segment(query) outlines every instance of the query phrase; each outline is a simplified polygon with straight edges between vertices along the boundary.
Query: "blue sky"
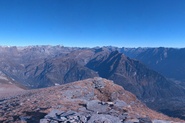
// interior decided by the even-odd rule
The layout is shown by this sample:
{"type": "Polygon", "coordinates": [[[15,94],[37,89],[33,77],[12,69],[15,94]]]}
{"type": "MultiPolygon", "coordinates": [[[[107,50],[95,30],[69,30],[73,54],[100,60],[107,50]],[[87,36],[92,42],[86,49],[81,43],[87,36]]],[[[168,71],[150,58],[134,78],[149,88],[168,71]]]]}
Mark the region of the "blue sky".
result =
{"type": "Polygon", "coordinates": [[[14,45],[18,46],[33,45],[57,45],[86,47],[103,46],[110,46],[108,45],[123,47],[157,47],[161,46],[168,47],[185,47],[185,0],[0,0],[0,45],[14,45]]]}

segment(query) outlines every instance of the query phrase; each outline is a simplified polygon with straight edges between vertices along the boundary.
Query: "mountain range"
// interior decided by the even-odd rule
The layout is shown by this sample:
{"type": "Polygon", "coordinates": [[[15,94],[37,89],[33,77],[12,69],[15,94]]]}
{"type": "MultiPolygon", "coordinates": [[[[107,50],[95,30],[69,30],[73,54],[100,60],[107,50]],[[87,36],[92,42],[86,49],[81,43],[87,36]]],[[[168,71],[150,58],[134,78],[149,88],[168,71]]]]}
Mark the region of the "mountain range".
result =
{"type": "MultiPolygon", "coordinates": [[[[120,85],[125,88],[125,90],[129,91],[136,95],[137,98],[146,104],[146,105],[155,110],[166,114],[170,116],[177,117],[185,119],[184,115],[185,99],[185,89],[183,85],[176,82],[175,80],[183,81],[183,78],[178,78],[175,74],[169,78],[167,78],[168,76],[156,68],[154,70],[150,63],[160,65],[167,63],[167,65],[179,61],[178,67],[171,66],[168,68],[177,68],[182,65],[183,58],[181,59],[180,55],[174,59],[170,57],[171,50],[163,50],[166,48],[160,48],[150,49],[146,48],[136,49],[108,47],[82,48],[74,48],[59,46],[29,46],[27,47],[0,47],[0,63],[1,79],[5,78],[8,80],[6,83],[0,82],[9,87],[9,85],[13,85],[12,89],[13,88],[28,90],[60,85],[80,80],[97,77],[102,77],[114,81],[114,83],[120,85]],[[161,55],[162,60],[157,62],[155,60],[161,55]],[[143,62],[147,60],[147,63],[143,62]],[[155,49],[157,53],[154,52],[155,49]],[[140,55],[143,53],[144,55],[140,55]]],[[[166,71],[170,71],[167,68],[166,71]]],[[[183,71],[181,73],[183,76],[183,71]]],[[[183,55],[183,51],[181,54],[183,55]]]]}

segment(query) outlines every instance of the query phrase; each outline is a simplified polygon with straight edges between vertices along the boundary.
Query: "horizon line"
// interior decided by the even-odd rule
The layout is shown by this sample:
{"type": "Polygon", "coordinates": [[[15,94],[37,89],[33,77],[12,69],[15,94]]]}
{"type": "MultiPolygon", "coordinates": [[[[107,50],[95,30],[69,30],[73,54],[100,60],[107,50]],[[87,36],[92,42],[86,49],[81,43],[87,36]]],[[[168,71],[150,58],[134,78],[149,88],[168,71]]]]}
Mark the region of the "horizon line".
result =
{"type": "Polygon", "coordinates": [[[149,46],[124,46],[122,47],[110,45],[98,46],[67,46],[60,44],[55,45],[47,44],[42,44],[44,45],[40,44],[38,45],[22,45],[24,46],[18,45],[0,45],[0,47],[34,47],[49,46],[53,47],[58,46],[62,47],[77,48],[98,48],[99,47],[100,48],[107,47],[122,48],[137,48],[135,49],[140,48],[170,48],[177,49],[181,49],[185,48],[185,47],[179,47],[165,46],[153,46],[155,47],[149,46]]]}

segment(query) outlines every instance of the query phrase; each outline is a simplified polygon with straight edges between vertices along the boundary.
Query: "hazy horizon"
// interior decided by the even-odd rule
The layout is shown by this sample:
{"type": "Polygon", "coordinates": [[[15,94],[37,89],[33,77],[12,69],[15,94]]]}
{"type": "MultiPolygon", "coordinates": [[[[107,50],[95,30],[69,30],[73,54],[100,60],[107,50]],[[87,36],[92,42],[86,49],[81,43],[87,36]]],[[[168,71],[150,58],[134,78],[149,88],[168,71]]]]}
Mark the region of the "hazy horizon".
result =
{"type": "Polygon", "coordinates": [[[52,46],[53,47],[58,46],[72,48],[95,48],[100,47],[98,48],[107,47],[124,48],[136,48],[134,49],[140,48],[144,48],[142,49],[147,48],[165,48],[180,49],[184,49],[185,47],[165,47],[161,46],[157,47],[134,47],[120,46],[121,47],[117,46],[110,46],[112,45],[108,46],[109,45],[105,46],[107,45],[103,46],[95,46],[91,47],[85,46],[67,46],[59,44],[57,45],[43,44],[44,45],[40,44],[42,45],[26,45],[22,46],[16,45],[0,45],[0,47],[35,47],[39,46],[37,47],[46,46],[52,46]]]}

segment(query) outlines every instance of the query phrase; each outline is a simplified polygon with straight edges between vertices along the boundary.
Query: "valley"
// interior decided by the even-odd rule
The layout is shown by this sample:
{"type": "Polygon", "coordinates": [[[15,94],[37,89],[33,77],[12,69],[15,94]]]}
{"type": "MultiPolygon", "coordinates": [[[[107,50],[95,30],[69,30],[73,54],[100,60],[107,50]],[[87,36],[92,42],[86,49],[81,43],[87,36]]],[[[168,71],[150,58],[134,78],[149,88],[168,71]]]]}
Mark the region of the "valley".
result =
{"type": "MultiPolygon", "coordinates": [[[[134,94],[141,102],[146,104],[150,108],[158,112],[163,113],[169,116],[184,119],[185,109],[184,111],[185,103],[185,89],[183,85],[176,82],[169,78],[165,75],[155,69],[154,70],[147,64],[142,61],[138,55],[137,59],[135,54],[140,54],[137,52],[131,56],[131,50],[127,49],[112,47],[79,48],[77,47],[49,46],[45,45],[45,46],[12,47],[0,47],[0,69],[1,73],[0,80],[1,85],[0,92],[0,96],[2,100],[7,98],[5,97],[11,97],[10,102],[11,102],[13,98],[17,98],[21,99],[21,95],[28,93],[36,92],[40,88],[47,88],[53,86],[57,86],[65,84],[70,84],[72,87],[73,82],[87,79],[97,77],[101,77],[106,79],[111,80],[116,84],[120,85],[126,90],[134,94]]],[[[40,96],[42,97],[38,97],[38,101],[46,97],[40,96]]],[[[21,120],[16,118],[10,122],[21,120]]],[[[49,113],[49,110],[43,112],[45,113],[49,113]]],[[[53,104],[47,103],[48,106],[53,104]]],[[[55,108],[47,108],[51,110],[55,108]]],[[[24,96],[24,98],[30,98],[25,96],[24,96]]],[[[144,49],[141,51],[144,52],[144,49]]],[[[10,111],[13,109],[9,109],[10,111]]]]}

